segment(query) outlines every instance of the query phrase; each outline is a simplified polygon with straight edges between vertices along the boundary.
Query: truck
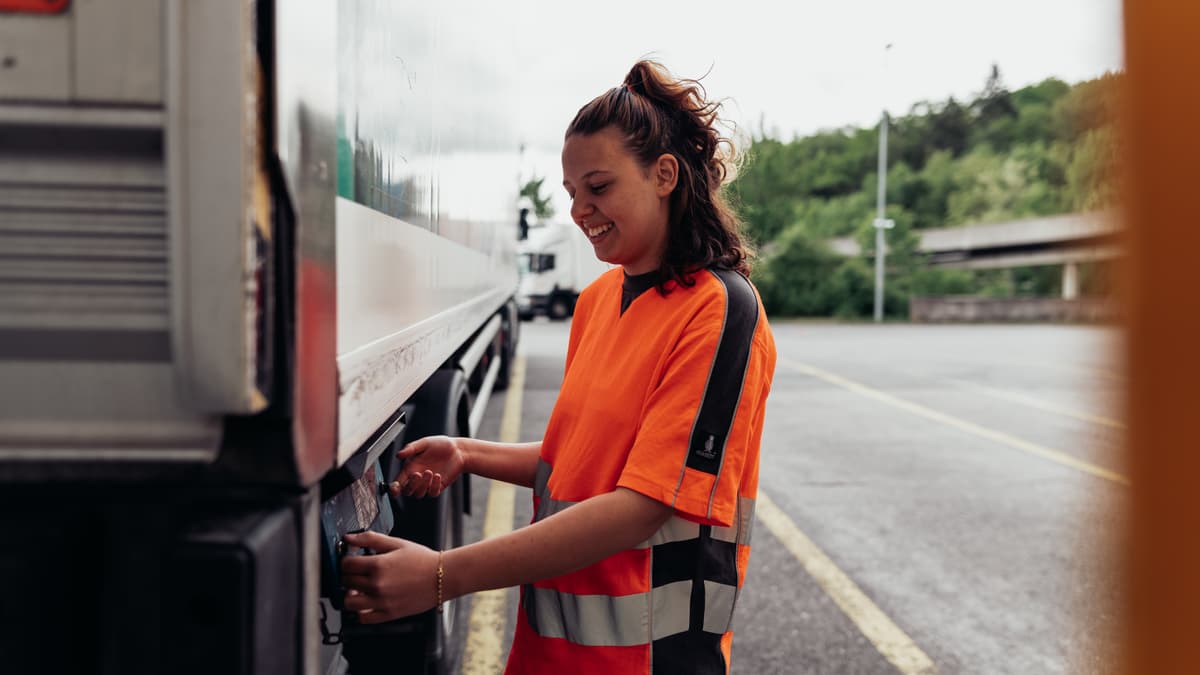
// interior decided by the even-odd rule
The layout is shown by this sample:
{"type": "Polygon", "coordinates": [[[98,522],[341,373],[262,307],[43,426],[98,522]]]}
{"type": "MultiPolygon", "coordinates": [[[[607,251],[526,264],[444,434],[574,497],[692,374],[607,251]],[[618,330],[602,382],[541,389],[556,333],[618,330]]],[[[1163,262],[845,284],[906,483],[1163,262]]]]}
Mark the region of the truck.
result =
{"type": "Polygon", "coordinates": [[[520,278],[517,296],[518,310],[521,318],[527,320],[543,314],[553,320],[562,320],[572,315],[580,292],[611,266],[599,260],[585,234],[575,225],[552,221],[529,224],[526,238],[519,243],[520,278]]]}
{"type": "Polygon", "coordinates": [[[393,498],[385,488],[401,469],[394,453],[407,442],[430,434],[473,435],[493,394],[506,386],[518,339],[515,179],[519,165],[509,9],[499,3],[287,2],[280,0],[0,0],[0,532],[0,670],[6,673],[452,673],[465,638],[459,603],[380,626],[359,625],[341,610],[340,559],[372,552],[348,548],[344,534],[372,529],[441,549],[460,545],[471,486],[469,476],[435,499],[393,498]]]}

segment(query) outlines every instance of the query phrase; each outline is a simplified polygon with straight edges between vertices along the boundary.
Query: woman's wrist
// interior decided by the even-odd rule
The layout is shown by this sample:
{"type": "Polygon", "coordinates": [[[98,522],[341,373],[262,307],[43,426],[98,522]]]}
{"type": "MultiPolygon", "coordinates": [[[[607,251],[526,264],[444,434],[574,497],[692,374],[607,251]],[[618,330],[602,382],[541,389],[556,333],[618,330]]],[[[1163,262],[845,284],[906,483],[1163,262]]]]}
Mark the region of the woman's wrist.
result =
{"type": "Polygon", "coordinates": [[[442,571],[442,595],[440,600],[444,603],[469,593],[467,586],[464,582],[463,574],[464,570],[461,564],[465,546],[448,550],[443,553],[439,561],[442,571]]]}
{"type": "Polygon", "coordinates": [[[456,437],[455,442],[462,464],[462,473],[477,473],[474,468],[471,460],[472,456],[472,446],[476,440],[469,437],[456,437]]]}

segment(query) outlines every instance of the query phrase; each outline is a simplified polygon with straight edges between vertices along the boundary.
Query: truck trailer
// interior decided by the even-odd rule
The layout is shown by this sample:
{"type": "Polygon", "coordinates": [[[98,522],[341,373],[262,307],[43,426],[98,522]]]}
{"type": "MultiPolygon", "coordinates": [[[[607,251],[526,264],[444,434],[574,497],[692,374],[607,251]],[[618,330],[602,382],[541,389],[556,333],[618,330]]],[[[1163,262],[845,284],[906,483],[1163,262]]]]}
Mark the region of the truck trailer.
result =
{"type": "Polygon", "coordinates": [[[450,673],[461,650],[465,622],[456,606],[379,626],[362,626],[340,612],[339,560],[349,554],[345,533],[372,529],[443,549],[460,544],[469,477],[434,499],[394,499],[385,488],[400,469],[394,451],[424,434],[474,434],[492,392],[505,388],[517,343],[516,179],[519,163],[509,7],[448,2],[228,0],[0,0],[0,533],[0,671],[7,673],[450,673]]]}

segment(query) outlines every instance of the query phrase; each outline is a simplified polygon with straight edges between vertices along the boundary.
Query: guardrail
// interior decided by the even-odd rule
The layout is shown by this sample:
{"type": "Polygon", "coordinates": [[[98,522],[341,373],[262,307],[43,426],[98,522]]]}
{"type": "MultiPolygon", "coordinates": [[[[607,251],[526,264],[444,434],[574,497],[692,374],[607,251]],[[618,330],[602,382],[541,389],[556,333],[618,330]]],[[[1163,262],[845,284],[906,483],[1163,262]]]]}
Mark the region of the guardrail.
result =
{"type": "Polygon", "coordinates": [[[989,298],[973,296],[951,296],[923,297],[915,296],[910,299],[909,312],[910,320],[915,323],[1044,322],[1112,322],[1118,319],[1115,303],[1105,298],[1080,298],[1068,300],[1059,298],[989,298]]]}

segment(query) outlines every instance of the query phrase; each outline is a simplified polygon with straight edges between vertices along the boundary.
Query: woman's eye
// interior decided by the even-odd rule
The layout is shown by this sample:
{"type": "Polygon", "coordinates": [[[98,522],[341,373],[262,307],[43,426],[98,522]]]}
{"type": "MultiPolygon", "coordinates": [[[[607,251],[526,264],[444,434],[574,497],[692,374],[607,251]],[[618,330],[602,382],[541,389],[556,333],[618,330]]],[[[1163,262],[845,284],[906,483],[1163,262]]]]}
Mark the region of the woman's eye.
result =
{"type": "Polygon", "coordinates": [[[591,191],[595,194],[599,194],[603,192],[608,186],[608,184],[601,184],[599,185],[594,185],[590,187],[591,191]]]}

